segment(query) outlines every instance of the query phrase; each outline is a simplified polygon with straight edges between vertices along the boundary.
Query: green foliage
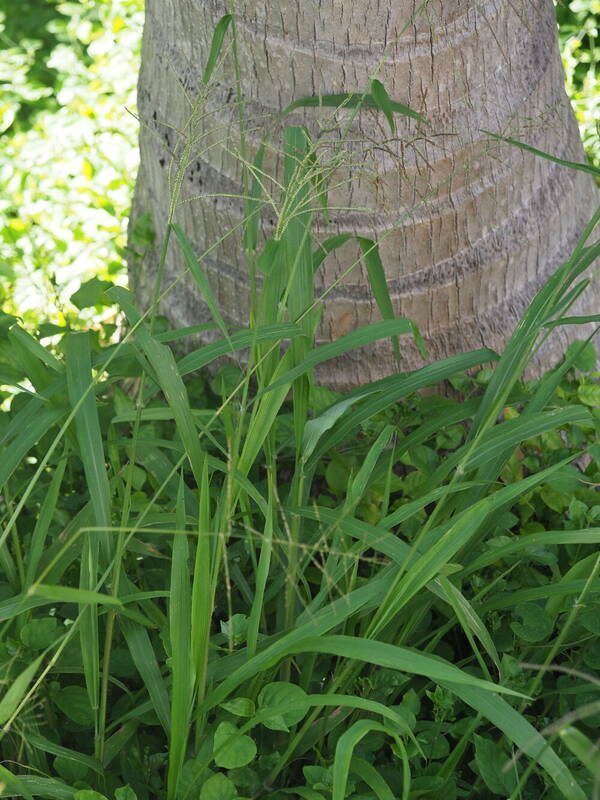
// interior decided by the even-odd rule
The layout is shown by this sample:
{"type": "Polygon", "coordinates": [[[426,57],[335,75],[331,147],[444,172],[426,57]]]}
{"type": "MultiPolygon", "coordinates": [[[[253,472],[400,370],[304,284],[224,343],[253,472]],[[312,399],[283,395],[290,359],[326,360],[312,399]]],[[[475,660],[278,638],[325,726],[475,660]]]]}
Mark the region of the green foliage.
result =
{"type": "MultiPolygon", "coordinates": [[[[114,309],[95,304],[86,308],[70,299],[81,284],[94,278],[113,282],[125,274],[124,254],[127,214],[138,161],[136,145],[135,93],[143,16],[143,0],[84,0],[76,3],[51,0],[1,0],[0,71],[4,91],[0,107],[0,179],[3,189],[0,205],[0,305],[5,311],[18,312],[32,331],[47,323],[78,328],[93,321],[96,327],[114,320],[114,309]]],[[[101,335],[110,336],[112,332],[100,329],[101,335]]]]}
{"type": "MultiPolygon", "coordinates": [[[[279,215],[276,236],[264,241],[250,216],[242,233],[249,261],[263,272],[246,329],[227,327],[197,255],[171,218],[166,226],[212,313],[215,324],[171,331],[152,309],[142,312],[124,287],[108,287],[107,274],[91,275],[69,289],[71,306],[97,316],[108,302],[119,304],[129,327],[119,343],[110,344],[112,330],[73,332],[85,318],[67,314],[33,336],[15,313],[0,317],[0,371],[8,385],[0,411],[0,707],[1,781],[9,796],[95,800],[278,800],[291,796],[313,800],[502,797],[584,799],[590,796],[597,768],[598,680],[600,465],[597,355],[591,340],[572,345],[559,366],[533,381],[523,379],[530,359],[551,326],[562,323],[572,288],[600,253],[594,234],[598,211],[571,256],[539,291],[501,355],[486,349],[445,359],[409,373],[402,372],[401,349],[407,335],[422,344],[413,322],[394,317],[376,241],[359,241],[382,320],[321,347],[314,340],[321,299],[315,295],[314,270],[347,236],[318,247],[312,237],[335,168],[304,129],[284,128],[283,181],[272,188],[279,215]],[[314,367],[388,336],[400,357],[399,373],[342,395],[314,385],[314,367]],[[217,341],[178,355],[188,336],[211,327],[217,341]],[[216,359],[226,355],[237,362],[217,368],[216,359]],[[445,380],[446,396],[429,393],[445,380]]],[[[393,126],[393,114],[403,113],[416,125],[425,123],[375,82],[368,97],[393,126]]],[[[215,32],[205,76],[209,81],[236,25],[226,16],[215,32]]],[[[261,159],[245,166],[253,210],[266,201],[261,159]]],[[[153,234],[142,217],[133,246],[152,246],[153,234]]],[[[358,108],[361,95],[335,97],[358,108]]],[[[61,4],[59,13],[76,14],[72,4],[61,4]]]]}
{"type": "Polygon", "coordinates": [[[600,133],[598,128],[600,115],[600,82],[598,74],[598,64],[600,60],[600,3],[596,0],[555,0],[563,65],[566,77],[566,90],[570,97],[579,124],[582,137],[589,159],[596,167],[600,167],[600,133]]]}

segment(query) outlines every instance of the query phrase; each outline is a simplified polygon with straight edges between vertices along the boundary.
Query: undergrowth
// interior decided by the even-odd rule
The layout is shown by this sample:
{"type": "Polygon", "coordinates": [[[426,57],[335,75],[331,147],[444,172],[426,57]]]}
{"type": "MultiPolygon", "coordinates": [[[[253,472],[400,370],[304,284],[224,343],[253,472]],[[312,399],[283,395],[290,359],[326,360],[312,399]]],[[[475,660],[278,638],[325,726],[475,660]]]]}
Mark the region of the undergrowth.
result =
{"type": "MultiPolygon", "coordinates": [[[[409,373],[402,370],[402,337],[422,342],[414,324],[393,314],[376,241],[359,240],[381,320],[328,344],[314,344],[322,298],[315,296],[313,279],[325,256],[348,238],[313,241],[314,219],[327,211],[327,184],[339,161],[324,161],[305,127],[284,128],[282,181],[262,171],[266,143],[252,163],[245,161],[244,241],[254,293],[248,328],[226,326],[198,258],[176,221],[178,189],[193,151],[197,107],[175,164],[174,191],[152,306],[142,314],[130,293],[119,286],[107,291],[128,321],[121,343],[108,346],[90,332],[69,332],[53,347],[43,346],[11,315],[1,317],[0,333],[13,356],[12,389],[0,418],[0,507],[1,736],[3,796],[93,800],[220,800],[304,798],[311,800],[506,797],[584,800],[597,792],[600,756],[594,741],[599,718],[600,505],[599,378],[592,336],[571,346],[560,364],[535,381],[522,380],[529,361],[554,327],[600,321],[600,317],[568,317],[569,308],[590,282],[589,271],[600,253],[597,210],[572,254],[534,298],[501,355],[485,349],[446,358],[409,373]],[[313,369],[335,356],[390,337],[398,359],[398,373],[342,395],[314,384],[313,369]],[[157,315],[167,248],[179,247],[214,320],[210,325],[175,331],[157,315]],[[217,340],[176,358],[171,348],[201,329],[212,328],[217,340]],[[261,241],[257,216],[266,201],[279,211],[274,238],[261,241]],[[461,399],[421,393],[447,381],[461,399]],[[234,361],[210,376],[204,368],[227,354],[234,361]]],[[[376,79],[364,94],[320,97],[321,106],[376,109],[393,127],[395,114],[419,115],[391,100],[376,79]]],[[[218,25],[203,80],[208,87],[227,37],[236,35],[230,16],[218,25]]]]}

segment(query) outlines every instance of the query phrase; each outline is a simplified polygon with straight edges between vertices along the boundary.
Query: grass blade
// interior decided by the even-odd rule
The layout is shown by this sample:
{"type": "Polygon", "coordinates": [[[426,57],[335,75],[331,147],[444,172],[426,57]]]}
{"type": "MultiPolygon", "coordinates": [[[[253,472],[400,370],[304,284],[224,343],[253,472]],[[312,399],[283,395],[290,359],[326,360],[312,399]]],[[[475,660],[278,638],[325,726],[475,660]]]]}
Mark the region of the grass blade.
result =
{"type": "Polygon", "coordinates": [[[396,133],[396,128],[391,98],[390,98],[384,85],[377,79],[371,79],[371,94],[378,107],[385,115],[393,135],[396,133]]]}
{"type": "Polygon", "coordinates": [[[137,624],[121,616],[120,625],[134,663],[142,679],[150,697],[151,702],[160,722],[167,734],[169,734],[170,726],[170,710],[168,694],[149,636],[146,630],[137,624]]]}
{"type": "Polygon", "coordinates": [[[230,336],[228,341],[215,342],[189,353],[178,361],[177,366],[179,374],[183,376],[201,368],[209,364],[218,357],[259,344],[276,342],[294,338],[302,334],[300,326],[288,323],[267,325],[249,330],[240,331],[230,336]]]}
{"type": "Polygon", "coordinates": [[[586,800],[586,795],[578,785],[568,768],[544,739],[525,718],[502,698],[473,686],[469,687],[452,683],[444,683],[447,687],[462,700],[484,716],[506,735],[507,739],[512,742],[538,763],[550,777],[567,800],[586,800]]]}
{"type": "Polygon", "coordinates": [[[27,586],[32,584],[37,574],[39,563],[43,553],[47,535],[57,504],[60,489],[67,463],[66,453],[65,457],[60,460],[56,466],[49,487],[46,492],[43,500],[33,533],[26,563],[25,584],[27,586]]]}
{"type": "Polygon", "coordinates": [[[232,14],[227,14],[221,17],[214,30],[209,54],[203,74],[202,80],[205,85],[210,81],[222,49],[224,39],[228,28],[232,21],[232,14]]]}
{"type": "Polygon", "coordinates": [[[193,678],[191,656],[191,592],[188,562],[189,553],[187,536],[185,534],[186,522],[183,475],[181,475],[177,499],[176,528],[181,532],[174,535],[171,571],[171,583],[169,603],[169,630],[171,646],[172,697],[170,719],[171,719],[169,749],[167,798],[173,800],[176,796],[180,771],[183,763],[188,736],[190,716],[192,711],[193,678]]]}
{"type": "Polygon", "coordinates": [[[302,363],[296,366],[285,373],[266,388],[262,390],[262,394],[272,391],[287,383],[291,383],[299,377],[307,373],[317,365],[349,351],[388,337],[400,334],[411,334],[415,336],[416,327],[412,321],[402,318],[391,320],[386,320],[362,327],[332,342],[313,349],[302,363]]]}
{"type": "Polygon", "coordinates": [[[111,525],[111,492],[105,461],[103,442],[95,396],[92,383],[91,351],[89,333],[85,332],[69,333],[64,340],[69,400],[73,409],[78,408],[75,417],[75,424],[80,456],[83,463],[96,526],[105,529],[97,534],[105,559],[108,560],[111,550],[111,544],[108,531],[111,525]]]}
{"type": "Polygon", "coordinates": [[[28,589],[28,594],[41,597],[53,602],[87,604],[102,604],[120,607],[122,604],[118,598],[105,594],[93,591],[56,585],[38,584],[34,584],[28,589]]]}
{"type": "Polygon", "coordinates": [[[561,165],[569,167],[569,168],[586,172],[595,176],[600,176],[600,169],[589,164],[564,160],[547,153],[517,140],[487,131],[482,129],[483,133],[497,140],[510,144],[528,152],[561,165]]]}
{"type": "Polygon", "coordinates": [[[0,725],[6,724],[14,714],[26,693],[43,659],[43,655],[41,655],[25,668],[12,682],[0,700],[0,725]]]}
{"type": "Polygon", "coordinates": [[[201,293],[216,323],[230,347],[233,349],[226,324],[219,310],[218,305],[206,276],[198,260],[190,242],[179,225],[172,223],[171,228],[175,233],[179,241],[182,252],[187,265],[200,290],[201,293]]]}
{"type": "MultiPolygon", "coordinates": [[[[277,117],[278,122],[297,108],[306,107],[321,107],[344,108],[352,109],[362,107],[375,109],[379,110],[379,106],[371,94],[346,93],[342,94],[328,94],[303,97],[291,103],[277,117]]],[[[412,118],[424,124],[429,125],[425,117],[407,106],[390,99],[390,107],[393,112],[412,118]]]]}

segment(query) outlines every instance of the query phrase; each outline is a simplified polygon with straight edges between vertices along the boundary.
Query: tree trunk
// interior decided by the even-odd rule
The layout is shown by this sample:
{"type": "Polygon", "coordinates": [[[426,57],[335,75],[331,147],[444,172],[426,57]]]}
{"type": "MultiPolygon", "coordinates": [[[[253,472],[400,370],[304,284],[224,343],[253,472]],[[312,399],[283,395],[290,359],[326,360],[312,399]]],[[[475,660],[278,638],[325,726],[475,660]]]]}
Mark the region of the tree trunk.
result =
{"type": "MultiPolygon", "coordinates": [[[[410,106],[430,120],[431,127],[397,115],[397,134],[392,138],[383,114],[362,110],[351,127],[349,153],[355,166],[335,176],[353,180],[330,193],[330,204],[353,209],[333,212],[331,221],[318,229],[321,237],[345,231],[379,239],[395,313],[417,322],[433,358],[483,346],[501,349],[532,295],[569,254],[598,200],[593,178],[490,140],[482,130],[504,133],[568,160],[584,161],[578,129],[564,90],[552,0],[439,0],[418,4],[416,0],[309,0],[303,3],[239,0],[236,18],[242,89],[250,128],[248,158],[252,158],[268,122],[291,101],[306,95],[364,91],[376,72],[392,99],[410,106]]],[[[169,205],[170,155],[190,113],[189,100],[195,101],[216,21],[229,10],[224,0],[147,0],[139,95],[141,162],[134,205],[134,217],[148,209],[161,236],[169,205]]],[[[236,157],[238,115],[230,50],[214,78],[198,150],[184,180],[177,218],[200,255],[243,218],[242,202],[230,197],[189,200],[205,193],[241,194],[241,169],[236,157]]],[[[351,241],[327,258],[317,277],[316,294],[337,283],[327,297],[320,332],[321,341],[334,339],[380,318],[362,265],[340,278],[359,252],[351,241]]],[[[234,234],[202,259],[225,317],[233,324],[247,325],[248,277],[241,237],[234,234]]],[[[389,341],[326,364],[317,378],[336,389],[383,377],[395,369],[389,341]]],[[[195,325],[210,318],[188,276],[179,280],[159,308],[178,326],[195,325]]],[[[148,263],[132,274],[132,284],[144,308],[150,304],[156,264],[148,263]]],[[[331,118],[332,110],[311,108],[293,113],[286,122],[306,125],[314,133],[331,118]]],[[[171,246],[163,290],[186,271],[178,248],[171,246]]],[[[541,358],[545,365],[557,359],[566,344],[566,332],[558,329],[541,358]]],[[[414,368],[422,362],[412,342],[403,337],[403,368],[414,368]]],[[[591,287],[577,312],[600,308],[599,288],[591,287]]],[[[267,211],[261,222],[267,234],[276,221],[267,211]]],[[[353,112],[337,111],[336,120],[344,124],[353,112]]]]}

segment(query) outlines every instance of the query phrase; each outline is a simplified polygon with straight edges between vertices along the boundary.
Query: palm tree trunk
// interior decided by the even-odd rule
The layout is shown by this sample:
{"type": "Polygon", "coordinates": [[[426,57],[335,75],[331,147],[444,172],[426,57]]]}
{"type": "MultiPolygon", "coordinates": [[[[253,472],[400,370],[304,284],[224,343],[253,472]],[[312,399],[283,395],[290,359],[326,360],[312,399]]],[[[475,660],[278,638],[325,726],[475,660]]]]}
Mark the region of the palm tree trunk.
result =
{"type": "MultiPolygon", "coordinates": [[[[308,0],[304,3],[239,0],[236,14],[242,90],[248,117],[250,159],[270,119],[296,98],[319,93],[362,92],[376,73],[392,98],[410,106],[431,121],[431,128],[406,117],[397,117],[397,134],[392,138],[383,114],[363,110],[351,126],[348,156],[355,164],[337,175],[344,184],[330,194],[330,204],[352,209],[333,213],[330,224],[320,227],[322,237],[345,231],[378,238],[396,313],[416,321],[434,358],[485,345],[499,350],[535,291],[569,254],[598,200],[593,178],[490,140],[483,129],[510,135],[567,160],[585,160],[576,123],[565,92],[551,0],[390,0],[308,0]]],[[[230,9],[223,0],[148,0],[139,90],[141,160],[133,216],[150,210],[157,231],[162,231],[169,203],[170,156],[196,97],[216,21],[230,9]]],[[[229,52],[213,83],[197,152],[185,178],[177,218],[200,254],[241,221],[244,205],[234,197],[189,200],[204,193],[240,194],[234,73],[229,52]]],[[[320,333],[325,342],[379,318],[362,265],[341,277],[358,252],[350,242],[327,259],[319,274],[317,291],[336,284],[327,297],[320,333]]],[[[203,260],[225,316],[234,324],[247,324],[248,276],[240,236],[230,236],[203,260]]],[[[319,377],[335,389],[382,377],[395,369],[391,346],[385,342],[326,365],[319,377]]],[[[200,323],[209,317],[189,279],[180,279],[160,307],[179,327],[200,323]]],[[[149,304],[155,271],[150,263],[132,270],[132,283],[142,303],[149,304]]],[[[289,123],[306,124],[314,134],[331,119],[331,109],[309,109],[292,114],[289,123]]],[[[557,358],[567,341],[565,330],[557,331],[541,358],[546,365],[557,358]]],[[[172,248],[167,264],[165,287],[185,272],[181,256],[172,248]]],[[[423,363],[410,341],[403,342],[403,364],[409,369],[423,363]]],[[[591,288],[578,311],[600,307],[599,288],[591,288]]],[[[270,231],[276,219],[266,211],[261,224],[270,231]]],[[[346,108],[335,115],[343,125],[352,114],[346,108]]]]}

